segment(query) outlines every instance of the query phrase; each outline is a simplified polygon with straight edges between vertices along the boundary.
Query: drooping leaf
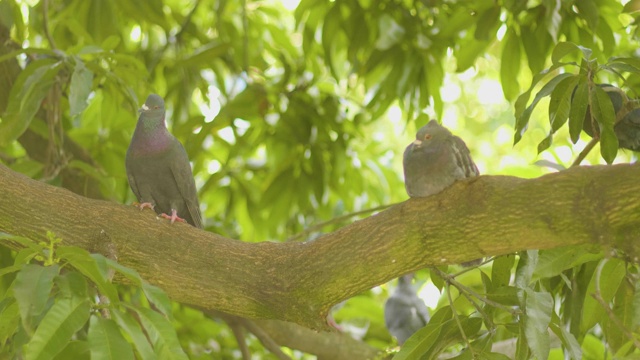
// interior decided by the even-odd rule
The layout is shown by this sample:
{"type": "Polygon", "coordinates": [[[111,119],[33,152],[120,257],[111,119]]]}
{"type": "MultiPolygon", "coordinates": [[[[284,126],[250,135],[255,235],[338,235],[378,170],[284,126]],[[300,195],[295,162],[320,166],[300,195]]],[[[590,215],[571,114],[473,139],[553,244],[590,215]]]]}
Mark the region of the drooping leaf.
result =
{"type": "Polygon", "coordinates": [[[550,349],[550,341],[548,329],[553,309],[553,299],[550,293],[544,292],[537,292],[530,289],[526,289],[526,308],[525,329],[525,334],[530,348],[535,356],[539,359],[547,359],[550,349]]]}
{"type": "Polygon", "coordinates": [[[134,355],[132,347],[121,334],[115,321],[102,318],[94,314],[90,319],[90,323],[88,333],[88,340],[90,345],[91,359],[94,360],[134,360],[134,355]]]}
{"type": "Polygon", "coordinates": [[[571,141],[575,144],[579,139],[580,133],[582,130],[589,103],[589,89],[586,77],[585,76],[581,76],[571,102],[571,107],[569,115],[569,129],[571,141]]]}
{"type": "Polygon", "coordinates": [[[53,286],[53,280],[60,270],[58,265],[48,266],[44,266],[33,264],[27,264],[17,273],[13,289],[14,295],[19,305],[23,325],[29,332],[33,331],[36,325],[36,319],[44,310],[53,286]]]}
{"type": "Polygon", "coordinates": [[[75,67],[71,79],[69,94],[70,117],[73,117],[81,113],[87,106],[87,100],[92,88],[93,78],[93,73],[87,69],[82,61],[79,57],[75,57],[75,67]]]}
{"type": "Polygon", "coordinates": [[[36,113],[40,108],[41,104],[48,92],[55,82],[55,78],[61,68],[61,62],[55,59],[46,58],[32,62],[25,70],[21,72],[11,90],[7,109],[0,123],[0,146],[5,146],[16,139],[25,132],[36,113]]]}
{"type": "Polygon", "coordinates": [[[107,279],[108,274],[99,268],[96,262],[86,250],[77,247],[59,246],[56,253],[60,259],[67,261],[76,269],[96,284],[101,294],[107,296],[112,303],[117,303],[119,299],[116,289],[107,279]]]}
{"type": "Polygon", "coordinates": [[[90,303],[88,299],[72,297],[74,298],[61,298],[51,307],[39,325],[30,341],[26,347],[26,359],[43,360],[51,359],[66,347],[72,337],[79,329],[83,327],[89,318],[90,312],[90,303]]]}
{"type": "Polygon", "coordinates": [[[617,137],[613,129],[616,117],[613,105],[610,98],[604,90],[601,87],[597,86],[590,90],[591,111],[600,126],[600,142],[601,154],[604,160],[609,164],[611,164],[617,155],[619,145],[617,137]]]}
{"type": "Polygon", "coordinates": [[[138,314],[140,321],[153,345],[154,351],[161,358],[171,353],[174,359],[188,359],[180,345],[175,330],[167,319],[159,313],[147,308],[130,308],[138,314]]]}
{"type": "MultiPolygon", "coordinates": [[[[564,73],[556,76],[544,85],[541,90],[537,93],[532,102],[521,114],[517,119],[514,140],[514,145],[518,143],[527,128],[530,117],[539,101],[543,98],[550,95],[551,93],[560,82],[566,78],[574,76],[573,74],[564,73]]],[[[525,101],[529,99],[527,94],[525,101]]],[[[535,76],[533,81],[536,81],[535,76]]],[[[520,97],[518,101],[520,101],[520,97]]]]}
{"type": "Polygon", "coordinates": [[[112,309],[111,314],[113,318],[121,329],[130,337],[137,351],[143,359],[153,360],[157,358],[150,343],[139,324],[129,312],[122,312],[117,309],[112,309]]]}
{"type": "Polygon", "coordinates": [[[520,71],[521,55],[520,42],[514,30],[510,28],[507,32],[503,40],[504,45],[502,51],[500,66],[500,76],[503,92],[506,99],[510,101],[516,98],[516,97],[519,92],[519,84],[517,79],[520,71]]]}

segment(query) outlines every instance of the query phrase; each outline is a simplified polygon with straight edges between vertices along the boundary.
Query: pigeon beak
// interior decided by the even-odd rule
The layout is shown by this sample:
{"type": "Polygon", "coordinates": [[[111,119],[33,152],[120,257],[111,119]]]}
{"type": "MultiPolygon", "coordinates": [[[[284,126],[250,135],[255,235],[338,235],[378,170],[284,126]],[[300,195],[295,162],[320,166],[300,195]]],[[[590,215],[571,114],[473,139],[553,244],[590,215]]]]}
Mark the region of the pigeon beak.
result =
{"type": "Polygon", "coordinates": [[[150,109],[149,108],[146,104],[143,104],[141,108],[138,112],[141,113],[150,109]]]}
{"type": "Polygon", "coordinates": [[[417,146],[421,146],[422,145],[422,141],[417,139],[412,143],[417,146]]]}

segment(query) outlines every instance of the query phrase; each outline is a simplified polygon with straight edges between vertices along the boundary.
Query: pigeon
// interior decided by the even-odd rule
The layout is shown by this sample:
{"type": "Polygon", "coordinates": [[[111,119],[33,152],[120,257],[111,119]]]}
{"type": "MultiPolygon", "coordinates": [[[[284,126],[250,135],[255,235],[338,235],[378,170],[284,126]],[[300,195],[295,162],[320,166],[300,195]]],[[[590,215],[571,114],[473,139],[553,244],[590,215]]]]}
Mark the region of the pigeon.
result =
{"type": "Polygon", "coordinates": [[[183,146],[167,129],[165,123],[165,111],[164,100],[158,95],[151,93],[140,110],[140,116],[126,155],[126,170],[130,187],[138,200],[140,209],[151,208],[164,218],[170,219],[172,224],[176,221],[185,221],[195,227],[202,228],[202,223],[195,183],[187,154],[183,146]]]}
{"type": "Polygon", "coordinates": [[[429,312],[423,300],[418,297],[416,292],[411,284],[413,274],[409,274],[398,278],[398,284],[395,290],[385,303],[384,308],[384,315],[385,325],[391,335],[397,339],[399,345],[401,345],[418,330],[425,326],[428,322],[430,317],[429,312]]]}
{"type": "Polygon", "coordinates": [[[416,133],[416,140],[407,147],[404,153],[403,162],[406,191],[410,197],[426,197],[440,192],[458,180],[478,176],[479,172],[471,157],[469,150],[464,142],[458,137],[453,135],[449,130],[441,126],[436,120],[432,120],[416,133]]]}
{"type": "Polygon", "coordinates": [[[619,142],[619,147],[638,152],[640,151],[640,108],[636,108],[629,112],[615,125],[614,130],[619,142]]]}
{"type": "MultiPolygon", "coordinates": [[[[596,84],[605,91],[611,100],[616,117],[616,122],[614,126],[614,130],[619,143],[619,148],[640,152],[640,108],[636,107],[638,103],[636,100],[629,100],[622,90],[615,86],[608,84],[596,84]]],[[[599,135],[600,130],[597,124],[593,125],[589,106],[587,110],[583,124],[583,130],[590,136],[599,135]]]]}

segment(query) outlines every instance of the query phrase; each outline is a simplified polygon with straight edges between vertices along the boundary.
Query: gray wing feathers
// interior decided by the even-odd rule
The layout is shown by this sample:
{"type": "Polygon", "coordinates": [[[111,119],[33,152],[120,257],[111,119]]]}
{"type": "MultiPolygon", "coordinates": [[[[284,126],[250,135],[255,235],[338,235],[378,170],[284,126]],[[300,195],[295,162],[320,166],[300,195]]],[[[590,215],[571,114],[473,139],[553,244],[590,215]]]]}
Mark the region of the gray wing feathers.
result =
{"type": "Polygon", "coordinates": [[[452,136],[451,147],[456,162],[459,168],[463,170],[464,175],[466,178],[478,176],[479,172],[476,166],[471,157],[470,152],[463,140],[456,136],[452,136]]]}
{"type": "Polygon", "coordinates": [[[175,143],[179,145],[174,148],[176,152],[175,156],[177,157],[176,161],[171,161],[171,171],[172,173],[181,195],[185,202],[187,208],[195,226],[202,229],[202,221],[195,183],[188,157],[184,148],[178,140],[174,138],[175,143]]]}

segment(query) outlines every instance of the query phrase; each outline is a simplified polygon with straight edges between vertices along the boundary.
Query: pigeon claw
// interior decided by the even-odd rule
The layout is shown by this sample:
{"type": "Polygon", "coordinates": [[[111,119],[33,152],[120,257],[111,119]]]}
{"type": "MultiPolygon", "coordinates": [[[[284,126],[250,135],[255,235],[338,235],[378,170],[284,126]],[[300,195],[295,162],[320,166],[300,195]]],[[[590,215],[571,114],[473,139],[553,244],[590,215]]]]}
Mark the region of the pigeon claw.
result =
{"type": "Polygon", "coordinates": [[[180,218],[177,214],[177,210],[173,209],[172,210],[171,215],[168,215],[164,213],[163,212],[160,216],[171,221],[171,225],[172,224],[176,221],[181,222],[186,222],[186,220],[182,218],[180,218]]]}
{"type": "Polygon", "coordinates": [[[155,205],[149,202],[137,203],[139,202],[134,202],[133,205],[137,207],[141,210],[148,208],[154,210],[155,205]]]}

